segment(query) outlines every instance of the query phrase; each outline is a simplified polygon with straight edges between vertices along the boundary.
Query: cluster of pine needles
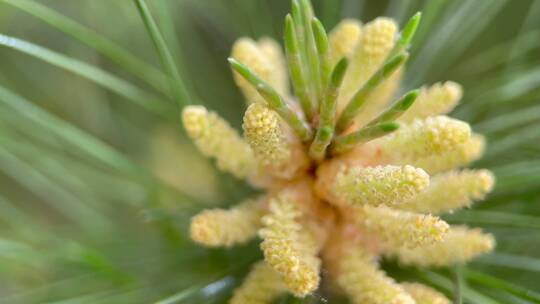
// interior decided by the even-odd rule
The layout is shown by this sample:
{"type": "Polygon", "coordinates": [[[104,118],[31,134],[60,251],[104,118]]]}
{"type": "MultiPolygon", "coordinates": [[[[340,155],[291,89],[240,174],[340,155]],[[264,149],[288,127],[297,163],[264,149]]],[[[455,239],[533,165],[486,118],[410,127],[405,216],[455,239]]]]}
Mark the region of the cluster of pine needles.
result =
{"type": "MultiPolygon", "coordinates": [[[[233,41],[242,36],[259,37],[270,36],[280,41],[283,34],[281,21],[290,7],[289,1],[166,1],[70,1],[0,0],[0,127],[0,303],[226,303],[254,262],[261,259],[258,240],[231,249],[209,249],[198,246],[189,237],[189,218],[203,209],[230,206],[255,193],[252,188],[230,175],[219,172],[214,163],[200,156],[181,128],[180,111],[187,105],[202,105],[221,114],[239,130],[246,104],[234,84],[227,60],[233,41]]],[[[382,263],[384,270],[399,281],[417,281],[437,289],[457,303],[540,303],[540,240],[540,156],[540,1],[485,1],[383,1],[312,1],[324,27],[331,30],[345,16],[368,22],[378,16],[390,16],[403,26],[408,16],[422,10],[423,19],[413,39],[401,94],[423,85],[449,78],[463,85],[464,97],[452,115],[471,124],[472,129],[486,136],[489,149],[472,167],[490,169],[498,179],[496,187],[483,203],[442,217],[449,224],[480,227],[497,238],[497,250],[466,265],[426,270],[400,266],[389,260],[382,263]]],[[[277,303],[347,303],[345,299],[316,293],[301,300],[285,295],[277,303]]],[[[315,146],[310,153],[314,159],[323,158],[315,146]]],[[[397,127],[388,121],[383,129],[392,131],[397,127]]]]}

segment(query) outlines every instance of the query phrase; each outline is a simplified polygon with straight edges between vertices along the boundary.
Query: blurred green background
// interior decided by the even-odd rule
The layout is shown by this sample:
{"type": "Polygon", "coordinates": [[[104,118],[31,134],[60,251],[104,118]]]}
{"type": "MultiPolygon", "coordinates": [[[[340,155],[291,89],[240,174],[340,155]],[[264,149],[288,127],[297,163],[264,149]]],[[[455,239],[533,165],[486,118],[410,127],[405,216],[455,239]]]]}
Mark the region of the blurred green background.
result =
{"type": "MultiPolygon", "coordinates": [[[[133,0],[0,0],[0,303],[192,303],[224,303],[252,262],[260,258],[256,243],[228,250],[208,250],[191,243],[186,234],[190,216],[205,207],[233,205],[252,191],[241,182],[216,170],[213,163],[201,157],[184,135],[179,120],[179,104],[202,104],[218,112],[239,129],[245,104],[233,82],[226,60],[234,40],[242,36],[281,38],[283,18],[289,9],[289,0],[146,0],[181,75],[171,91],[159,56],[133,0]]],[[[445,218],[450,222],[482,227],[498,236],[497,252],[477,259],[465,269],[442,269],[432,270],[400,269],[389,260],[385,268],[400,278],[415,279],[434,286],[465,303],[540,303],[540,0],[394,0],[386,1],[336,0],[313,0],[315,11],[329,31],[342,18],[357,18],[365,22],[382,15],[394,17],[401,26],[415,11],[423,11],[423,20],[414,41],[403,90],[450,79],[464,86],[464,99],[452,115],[471,122],[474,130],[487,136],[488,148],[485,157],[473,165],[494,170],[498,186],[485,202],[445,218]],[[454,286],[460,279],[465,282],[458,293],[454,286]]],[[[302,300],[282,298],[279,303],[345,303],[320,294],[302,300]]]]}

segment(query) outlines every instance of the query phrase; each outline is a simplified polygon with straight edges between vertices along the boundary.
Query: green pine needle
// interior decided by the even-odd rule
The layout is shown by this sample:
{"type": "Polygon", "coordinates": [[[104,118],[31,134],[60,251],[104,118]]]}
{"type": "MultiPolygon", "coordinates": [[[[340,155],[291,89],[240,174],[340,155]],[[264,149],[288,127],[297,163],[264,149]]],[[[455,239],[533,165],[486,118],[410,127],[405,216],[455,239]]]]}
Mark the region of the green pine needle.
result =
{"type": "Polygon", "coordinates": [[[310,90],[307,84],[309,80],[307,76],[307,72],[304,65],[301,46],[298,38],[294,20],[289,13],[285,19],[284,40],[286,53],[290,75],[295,94],[298,96],[300,104],[308,120],[312,119],[315,112],[315,105],[310,94],[310,90]]]}
{"type": "Polygon", "coordinates": [[[96,32],[78,23],[74,20],[59,13],[37,2],[29,0],[1,0],[20,9],[42,20],[48,24],[95,49],[96,51],[110,59],[128,72],[146,82],[161,92],[167,92],[166,84],[167,80],[165,75],[160,71],[154,67],[142,61],[133,55],[127,50],[96,32]]]}
{"type": "Polygon", "coordinates": [[[352,123],[354,119],[362,109],[371,92],[376,88],[404,63],[408,57],[408,52],[402,52],[386,61],[366,82],[355,94],[346,106],[338,120],[337,125],[337,131],[341,133],[347,129],[352,123]]]}
{"type": "Polygon", "coordinates": [[[136,86],[109,73],[102,70],[97,67],[37,45],[17,38],[0,34],[0,45],[11,48],[18,51],[34,57],[61,68],[87,79],[139,105],[152,112],[166,117],[170,115],[170,107],[161,99],[148,93],[136,86]]]}
{"type": "Polygon", "coordinates": [[[331,148],[333,153],[343,153],[350,150],[360,143],[364,143],[385,135],[389,134],[395,131],[399,128],[399,124],[394,122],[383,122],[371,126],[367,126],[359,130],[349,134],[336,137],[333,143],[331,148]]]}
{"type": "Polygon", "coordinates": [[[420,23],[422,14],[418,12],[411,17],[405,26],[400,34],[400,39],[396,43],[390,53],[389,58],[409,48],[412,40],[420,23]]]}
{"type": "Polygon", "coordinates": [[[296,113],[271,86],[259,77],[246,66],[232,58],[228,58],[231,67],[255,87],[259,93],[267,102],[270,108],[277,112],[291,127],[303,141],[308,141],[312,136],[312,131],[309,125],[299,116],[296,113]]]}
{"type": "Polygon", "coordinates": [[[323,25],[315,16],[312,20],[312,30],[314,34],[319,60],[321,67],[320,71],[321,75],[321,82],[322,88],[326,88],[332,71],[330,60],[329,48],[327,35],[323,25]]]}
{"type": "Polygon", "coordinates": [[[320,107],[320,117],[318,129],[309,151],[311,157],[319,161],[323,159],[334,134],[337,99],[342,82],[348,66],[348,61],[346,58],[342,58],[336,65],[331,75],[330,81],[320,107]]]}
{"type": "Polygon", "coordinates": [[[180,107],[192,103],[191,97],[189,95],[171,54],[163,37],[160,32],[156,23],[150,12],[149,8],[144,0],[134,0],[138,10],[149,34],[159,55],[163,67],[166,71],[170,82],[170,88],[174,96],[176,101],[180,107]]]}
{"type": "Polygon", "coordinates": [[[525,300],[533,301],[531,302],[536,303],[540,303],[540,293],[532,291],[501,279],[480,272],[467,269],[463,272],[467,279],[474,283],[485,286],[491,288],[501,290],[508,292],[525,300]]]}

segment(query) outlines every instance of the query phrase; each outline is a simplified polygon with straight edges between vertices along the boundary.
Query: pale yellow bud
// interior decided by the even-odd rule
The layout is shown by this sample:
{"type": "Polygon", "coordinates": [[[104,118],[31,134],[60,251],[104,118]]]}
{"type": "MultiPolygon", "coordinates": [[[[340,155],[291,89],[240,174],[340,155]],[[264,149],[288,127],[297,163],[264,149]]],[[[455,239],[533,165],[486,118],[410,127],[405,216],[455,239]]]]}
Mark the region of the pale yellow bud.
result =
{"type": "Polygon", "coordinates": [[[263,211],[261,207],[261,202],[257,201],[249,200],[228,210],[220,209],[213,209],[205,210],[193,217],[191,221],[190,232],[191,239],[200,244],[211,247],[217,247],[222,246],[229,247],[237,244],[244,243],[255,237],[260,226],[260,222],[263,211]]]}
{"type": "Polygon", "coordinates": [[[271,77],[268,81],[282,96],[289,96],[289,89],[288,72],[285,58],[281,47],[279,43],[271,38],[267,37],[262,37],[264,38],[259,39],[258,44],[260,50],[264,53],[272,68],[271,77]]]}
{"type": "Polygon", "coordinates": [[[412,249],[402,248],[396,251],[394,254],[402,264],[419,266],[423,267],[434,266],[446,266],[458,263],[464,263],[481,254],[492,251],[495,245],[495,240],[492,235],[482,233],[480,229],[469,229],[465,227],[460,226],[456,227],[452,227],[441,242],[426,246],[412,249]]]}
{"type": "Polygon", "coordinates": [[[186,106],[182,113],[182,120],[187,133],[194,142],[198,148],[205,156],[215,158],[218,166],[221,170],[228,172],[239,178],[243,178],[255,172],[257,167],[255,158],[249,146],[227,122],[213,112],[209,112],[202,106],[186,106]]]}
{"type": "Polygon", "coordinates": [[[430,174],[434,174],[454,169],[465,166],[481,157],[484,152],[485,146],[485,140],[481,135],[473,134],[467,141],[453,150],[444,153],[439,155],[434,155],[416,160],[410,163],[425,170],[430,174]]]}
{"type": "Polygon", "coordinates": [[[352,167],[342,166],[336,175],[329,189],[329,194],[327,198],[334,204],[343,206],[352,205],[360,206],[365,205],[377,206],[382,204],[387,205],[395,205],[413,198],[417,194],[425,189],[429,184],[429,176],[421,169],[415,168],[411,166],[392,166],[365,167],[356,166],[352,167]]]}
{"type": "Polygon", "coordinates": [[[452,81],[448,81],[442,84],[437,83],[428,88],[422,88],[421,94],[418,97],[415,102],[398,120],[405,122],[410,122],[416,119],[423,119],[432,116],[450,113],[458,103],[462,96],[462,89],[460,85],[452,81]]]}
{"type": "Polygon", "coordinates": [[[389,54],[394,45],[397,36],[398,28],[395,22],[390,18],[380,17],[368,23],[363,27],[355,49],[351,57],[350,65],[345,77],[338,101],[340,108],[346,105],[352,96],[374,73],[383,63],[389,54]]]}
{"type": "Polygon", "coordinates": [[[351,215],[353,216],[352,221],[364,229],[378,236],[386,246],[391,248],[408,247],[412,248],[440,242],[448,231],[449,227],[447,223],[435,216],[419,214],[403,211],[395,210],[385,206],[374,207],[368,206],[364,206],[355,208],[351,215]]]}
{"type": "Polygon", "coordinates": [[[393,279],[387,277],[383,271],[379,269],[374,257],[359,248],[355,248],[345,253],[339,262],[339,274],[337,278],[337,283],[345,292],[354,304],[415,304],[415,302],[403,289],[399,284],[395,283],[393,279]]]}
{"type": "Polygon", "coordinates": [[[245,279],[241,286],[234,291],[232,299],[228,302],[231,304],[269,304],[282,294],[286,292],[286,287],[279,275],[279,274],[264,262],[263,261],[255,264],[245,279]]]}
{"type": "Polygon", "coordinates": [[[444,116],[437,116],[435,117],[430,117],[424,120],[416,120],[409,124],[402,126],[395,132],[376,141],[382,151],[389,158],[392,163],[405,164],[414,164],[415,161],[434,155],[440,155],[454,150],[464,143],[470,138],[471,134],[470,126],[464,122],[444,116]]]}
{"type": "Polygon", "coordinates": [[[284,129],[281,124],[280,119],[277,113],[270,109],[264,104],[257,103],[249,106],[245,113],[243,127],[246,138],[259,161],[264,165],[269,165],[279,167],[289,159],[291,153],[284,129]]]}
{"type": "Polygon", "coordinates": [[[302,149],[291,134],[289,129],[283,123],[277,113],[270,109],[265,104],[255,103],[249,106],[244,116],[244,121],[243,126],[246,138],[255,154],[260,164],[272,175],[281,178],[291,178],[302,168],[306,166],[308,161],[302,149]]]}
{"type": "Polygon", "coordinates": [[[399,206],[400,209],[409,210],[417,212],[432,213],[439,213],[451,211],[464,207],[468,207],[472,204],[473,200],[481,200],[492,190],[495,180],[494,174],[487,170],[465,170],[460,172],[454,171],[438,175],[431,179],[430,186],[422,193],[418,195],[413,199],[399,206]]]}
{"type": "Polygon", "coordinates": [[[265,260],[269,265],[281,275],[288,289],[295,295],[299,297],[303,297],[316,290],[319,284],[319,277],[320,261],[316,256],[318,249],[315,238],[305,229],[299,224],[300,211],[295,205],[294,196],[285,191],[280,193],[274,198],[270,200],[269,206],[270,212],[262,218],[264,228],[259,232],[262,239],[261,248],[264,254],[265,260]]]}
{"type": "Polygon", "coordinates": [[[349,58],[352,54],[358,42],[360,36],[361,30],[361,24],[359,21],[352,19],[344,19],[330,32],[329,37],[329,48],[331,59],[331,65],[334,66],[341,58],[345,57],[349,58]]]}
{"type": "MultiPolygon", "coordinates": [[[[233,46],[231,56],[232,57],[252,70],[257,76],[273,85],[272,83],[273,77],[273,72],[274,68],[266,53],[261,50],[255,41],[246,37],[236,40],[233,46]]],[[[260,102],[265,102],[264,98],[257,92],[256,88],[252,85],[243,77],[235,71],[233,69],[233,76],[236,83],[244,95],[247,103],[260,102]]]]}
{"type": "Polygon", "coordinates": [[[416,304],[451,304],[451,301],[443,294],[436,290],[432,288],[419,283],[401,283],[400,285],[404,288],[407,293],[411,295],[416,302],[416,304]]]}

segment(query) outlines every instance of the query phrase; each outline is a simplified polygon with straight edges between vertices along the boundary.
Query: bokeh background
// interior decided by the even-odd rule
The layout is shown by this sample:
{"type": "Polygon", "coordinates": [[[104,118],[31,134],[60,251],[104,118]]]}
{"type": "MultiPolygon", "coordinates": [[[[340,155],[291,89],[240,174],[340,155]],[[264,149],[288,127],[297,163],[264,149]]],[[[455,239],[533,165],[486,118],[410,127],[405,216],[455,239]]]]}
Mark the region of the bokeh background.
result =
{"type": "MultiPolygon", "coordinates": [[[[186,237],[190,215],[205,207],[232,205],[253,191],[241,182],[216,170],[213,163],[201,157],[184,135],[179,119],[179,107],[188,103],[201,104],[217,111],[239,129],[245,105],[233,82],[226,60],[234,40],[242,36],[281,38],[284,15],[289,11],[289,0],[146,0],[181,75],[172,91],[168,85],[166,71],[133,0],[0,0],[0,303],[224,303],[252,262],[260,258],[256,242],[234,249],[211,250],[198,247],[186,237]]],[[[403,90],[450,79],[464,86],[464,99],[452,115],[471,122],[474,130],[486,135],[489,145],[485,157],[473,166],[492,169],[497,177],[496,189],[485,202],[444,218],[450,222],[479,226],[497,235],[498,250],[458,269],[417,270],[399,268],[389,260],[384,266],[397,277],[418,280],[439,288],[460,303],[540,303],[540,0],[387,0],[313,0],[315,11],[329,31],[342,18],[357,18],[365,22],[382,15],[394,17],[401,25],[417,11],[423,11],[423,21],[414,40],[403,90]]],[[[347,303],[321,293],[303,300],[284,298],[278,303],[347,303]]]]}

